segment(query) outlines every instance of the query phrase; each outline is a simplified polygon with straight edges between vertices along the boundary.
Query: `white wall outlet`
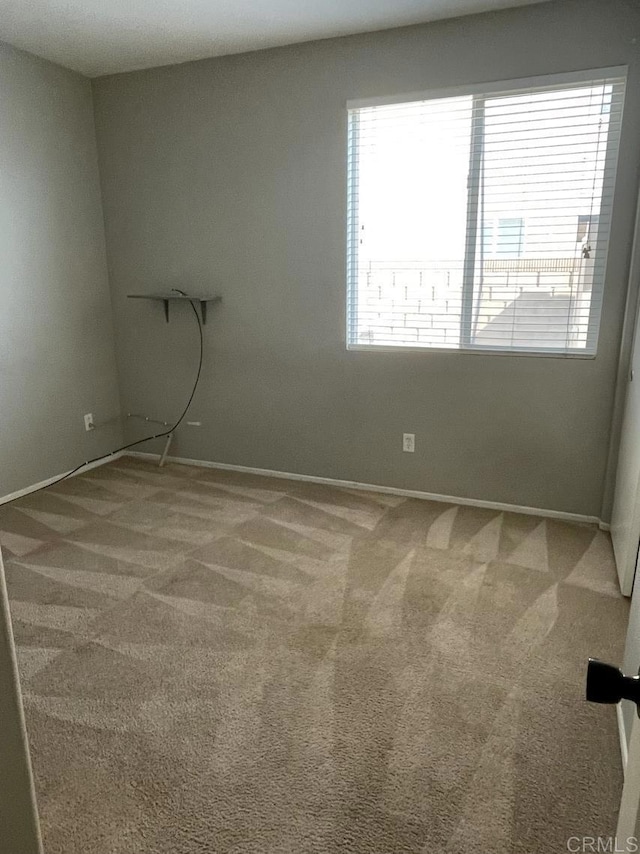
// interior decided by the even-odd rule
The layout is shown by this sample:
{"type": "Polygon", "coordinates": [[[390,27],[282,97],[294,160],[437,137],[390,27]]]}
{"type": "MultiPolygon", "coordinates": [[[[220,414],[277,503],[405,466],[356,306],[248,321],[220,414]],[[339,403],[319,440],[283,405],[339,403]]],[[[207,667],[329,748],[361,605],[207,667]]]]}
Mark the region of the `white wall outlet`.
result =
{"type": "Polygon", "coordinates": [[[92,413],[88,413],[84,415],[84,422],[85,430],[88,431],[95,429],[92,413]]]}
{"type": "Polygon", "coordinates": [[[415,434],[411,433],[403,433],[403,443],[402,448],[404,452],[415,453],[415,434]]]}
{"type": "Polygon", "coordinates": [[[201,421],[188,421],[186,422],[187,426],[195,427],[199,427],[203,425],[201,421]]]}

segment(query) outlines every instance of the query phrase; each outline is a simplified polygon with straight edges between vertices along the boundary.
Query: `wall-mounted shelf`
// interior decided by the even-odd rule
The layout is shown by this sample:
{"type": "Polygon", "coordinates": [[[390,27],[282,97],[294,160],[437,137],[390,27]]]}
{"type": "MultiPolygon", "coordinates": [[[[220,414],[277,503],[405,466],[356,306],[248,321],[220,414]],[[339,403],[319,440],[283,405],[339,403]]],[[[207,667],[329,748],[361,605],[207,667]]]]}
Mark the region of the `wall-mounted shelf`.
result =
{"type": "Polygon", "coordinates": [[[203,326],[206,322],[207,316],[207,304],[219,302],[222,298],[218,295],[212,296],[191,296],[175,293],[156,293],[154,294],[131,294],[127,295],[128,298],[141,299],[160,301],[164,304],[164,310],[166,322],[169,322],[169,303],[172,301],[188,301],[192,303],[199,303],[203,326]]]}

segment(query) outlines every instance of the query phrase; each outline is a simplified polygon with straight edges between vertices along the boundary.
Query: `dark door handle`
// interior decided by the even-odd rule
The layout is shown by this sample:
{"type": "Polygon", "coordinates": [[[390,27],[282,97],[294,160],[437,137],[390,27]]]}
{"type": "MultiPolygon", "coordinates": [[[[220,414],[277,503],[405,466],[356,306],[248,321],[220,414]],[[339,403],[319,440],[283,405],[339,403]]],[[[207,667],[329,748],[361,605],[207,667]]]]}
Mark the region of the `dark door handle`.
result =
{"type": "Polygon", "coordinates": [[[624,675],[621,670],[613,665],[594,659],[589,659],[587,671],[586,690],[586,699],[591,702],[606,704],[616,704],[625,698],[637,704],[639,717],[640,715],[640,676],[629,677],[624,675]]]}

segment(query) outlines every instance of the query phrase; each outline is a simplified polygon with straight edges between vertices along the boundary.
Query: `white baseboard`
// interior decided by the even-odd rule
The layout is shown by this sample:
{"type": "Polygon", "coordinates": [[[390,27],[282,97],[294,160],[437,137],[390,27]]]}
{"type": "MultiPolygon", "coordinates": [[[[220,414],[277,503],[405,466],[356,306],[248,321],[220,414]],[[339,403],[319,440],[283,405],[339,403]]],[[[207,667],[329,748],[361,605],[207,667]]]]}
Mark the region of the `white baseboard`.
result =
{"type": "MultiPolygon", "coordinates": [[[[43,488],[52,484],[70,472],[64,472],[60,474],[11,493],[4,496],[0,496],[0,505],[5,504],[43,488]]],[[[117,452],[102,459],[86,464],[75,473],[79,475],[85,472],[100,466],[108,462],[123,456],[123,452],[117,452]]]]}
{"type": "MultiPolygon", "coordinates": [[[[598,517],[571,513],[561,511],[523,506],[477,499],[431,493],[422,491],[315,476],[208,461],[191,459],[168,455],[167,460],[178,464],[233,471],[291,480],[316,483],[345,488],[371,491],[444,503],[470,506],[543,517],[578,523],[602,524],[598,517]]],[[[140,458],[157,460],[159,455],[145,452],[129,451],[127,455],[140,458]]]]}
{"type": "Polygon", "coordinates": [[[628,747],[626,735],[626,731],[622,707],[622,703],[618,703],[616,707],[616,712],[620,744],[623,773],[626,774],[626,771],[628,759],[628,747]]]}
{"type": "MultiPolygon", "coordinates": [[[[238,465],[172,456],[168,456],[167,460],[178,464],[233,471],[305,482],[323,484],[338,487],[377,492],[444,503],[478,507],[579,523],[597,524],[601,530],[610,531],[610,526],[597,517],[548,509],[455,496],[406,489],[377,484],[373,484],[238,465]]],[[[121,451],[94,462],[87,464],[77,471],[77,475],[126,455],[146,459],[158,459],[158,455],[145,452],[121,451]]],[[[4,504],[48,486],[66,474],[62,473],[4,496],[0,496],[0,505],[4,504]]]]}

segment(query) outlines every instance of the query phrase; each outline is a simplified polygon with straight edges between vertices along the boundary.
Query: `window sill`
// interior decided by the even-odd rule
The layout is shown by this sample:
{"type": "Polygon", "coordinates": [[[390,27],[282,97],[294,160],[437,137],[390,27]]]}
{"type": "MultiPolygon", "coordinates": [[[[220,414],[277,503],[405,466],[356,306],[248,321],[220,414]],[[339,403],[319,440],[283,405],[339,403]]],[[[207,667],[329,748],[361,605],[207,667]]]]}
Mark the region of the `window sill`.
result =
{"type": "Polygon", "coordinates": [[[427,354],[432,353],[469,356],[484,356],[488,355],[506,357],[548,358],[566,360],[595,360],[597,353],[573,353],[552,351],[516,350],[506,350],[485,348],[451,348],[421,347],[386,345],[363,345],[347,344],[346,351],[398,353],[406,352],[427,354]]]}

